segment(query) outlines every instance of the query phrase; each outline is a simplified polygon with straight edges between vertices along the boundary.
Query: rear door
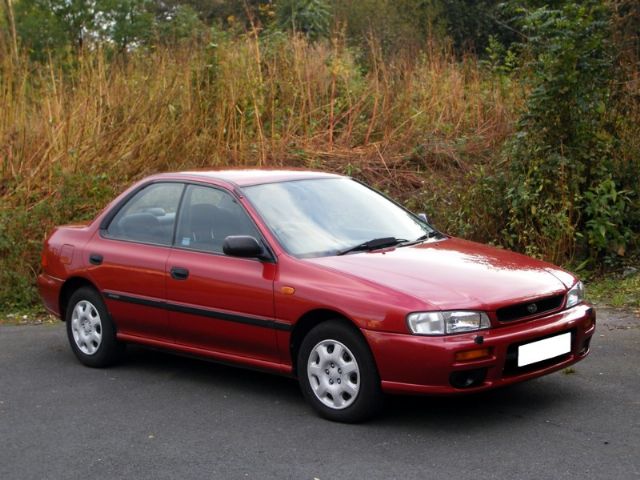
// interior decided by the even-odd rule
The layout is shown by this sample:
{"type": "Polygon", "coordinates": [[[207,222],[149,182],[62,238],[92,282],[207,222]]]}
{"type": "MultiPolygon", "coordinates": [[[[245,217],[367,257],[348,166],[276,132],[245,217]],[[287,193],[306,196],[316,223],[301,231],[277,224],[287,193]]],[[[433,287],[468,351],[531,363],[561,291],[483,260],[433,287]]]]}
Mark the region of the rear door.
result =
{"type": "Polygon", "coordinates": [[[145,186],[126,201],[104,230],[99,231],[87,246],[85,253],[92,265],[90,274],[95,284],[99,286],[119,333],[165,341],[172,341],[168,323],[168,314],[165,307],[165,269],[174,235],[176,215],[184,187],[183,183],[161,182],[145,186]]]}
{"type": "Polygon", "coordinates": [[[251,235],[260,240],[261,235],[244,209],[230,193],[222,189],[199,185],[187,185],[180,211],[175,244],[166,264],[167,298],[170,325],[177,343],[204,350],[221,353],[231,359],[235,357],[248,357],[271,362],[279,362],[276,340],[276,329],[279,325],[274,320],[273,285],[277,269],[277,264],[251,259],[226,256],[222,250],[223,241],[229,235],[251,235]]]}

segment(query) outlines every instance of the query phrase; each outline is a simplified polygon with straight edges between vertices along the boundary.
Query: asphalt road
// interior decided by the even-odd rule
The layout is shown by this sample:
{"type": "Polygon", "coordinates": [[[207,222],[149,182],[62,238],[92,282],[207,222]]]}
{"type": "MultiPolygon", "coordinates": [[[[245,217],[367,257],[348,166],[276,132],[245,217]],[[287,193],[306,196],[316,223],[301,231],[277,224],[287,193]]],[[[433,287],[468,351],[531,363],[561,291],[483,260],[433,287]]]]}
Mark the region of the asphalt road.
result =
{"type": "Polygon", "coordinates": [[[640,479],[640,318],[629,314],[601,312],[590,357],[575,367],[575,373],[557,373],[531,382],[480,395],[451,399],[392,397],[383,416],[363,425],[343,425],[319,419],[305,404],[293,380],[132,347],[124,364],[107,370],[93,370],[80,365],[69,350],[62,324],[34,326],[0,326],[0,479],[210,479],[441,479],[640,479]]]}

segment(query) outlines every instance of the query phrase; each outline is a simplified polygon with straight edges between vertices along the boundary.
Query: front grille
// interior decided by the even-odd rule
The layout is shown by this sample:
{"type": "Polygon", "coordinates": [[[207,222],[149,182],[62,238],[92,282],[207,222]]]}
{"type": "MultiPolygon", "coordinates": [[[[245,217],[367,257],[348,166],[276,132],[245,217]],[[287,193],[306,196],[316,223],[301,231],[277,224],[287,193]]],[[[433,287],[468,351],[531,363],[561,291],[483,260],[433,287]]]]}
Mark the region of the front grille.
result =
{"type": "Polygon", "coordinates": [[[496,310],[496,313],[498,321],[503,322],[509,322],[528,317],[536,316],[559,309],[562,305],[565,296],[561,294],[513,305],[496,310]]]}

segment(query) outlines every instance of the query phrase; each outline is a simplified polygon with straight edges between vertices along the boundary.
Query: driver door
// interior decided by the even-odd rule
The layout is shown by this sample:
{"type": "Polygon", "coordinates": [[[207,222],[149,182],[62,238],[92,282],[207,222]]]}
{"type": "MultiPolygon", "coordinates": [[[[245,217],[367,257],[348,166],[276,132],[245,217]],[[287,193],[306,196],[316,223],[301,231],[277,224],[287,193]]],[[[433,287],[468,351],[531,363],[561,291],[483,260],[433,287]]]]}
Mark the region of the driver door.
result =
{"type": "Polygon", "coordinates": [[[280,362],[277,346],[274,313],[273,287],[277,264],[254,259],[231,257],[222,252],[223,240],[230,235],[250,235],[260,240],[261,235],[244,209],[230,193],[222,189],[199,185],[189,185],[185,192],[179,215],[174,247],[170,253],[166,264],[167,300],[169,311],[169,323],[176,343],[230,356],[250,357],[272,362],[280,362]]]}

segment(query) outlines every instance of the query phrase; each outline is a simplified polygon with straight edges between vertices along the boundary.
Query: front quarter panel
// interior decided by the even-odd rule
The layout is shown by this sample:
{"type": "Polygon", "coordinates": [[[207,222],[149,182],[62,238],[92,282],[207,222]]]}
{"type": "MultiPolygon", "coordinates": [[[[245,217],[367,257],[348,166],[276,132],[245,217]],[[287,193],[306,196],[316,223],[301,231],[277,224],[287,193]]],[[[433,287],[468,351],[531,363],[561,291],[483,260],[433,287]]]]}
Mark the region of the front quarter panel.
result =
{"type": "Polygon", "coordinates": [[[353,321],[359,328],[364,329],[402,333],[408,333],[405,318],[408,312],[425,308],[425,303],[403,293],[379,286],[374,283],[325,268],[306,261],[283,256],[279,264],[279,274],[274,284],[275,311],[277,319],[292,325],[305,314],[313,310],[320,309],[333,311],[353,321]]]}

